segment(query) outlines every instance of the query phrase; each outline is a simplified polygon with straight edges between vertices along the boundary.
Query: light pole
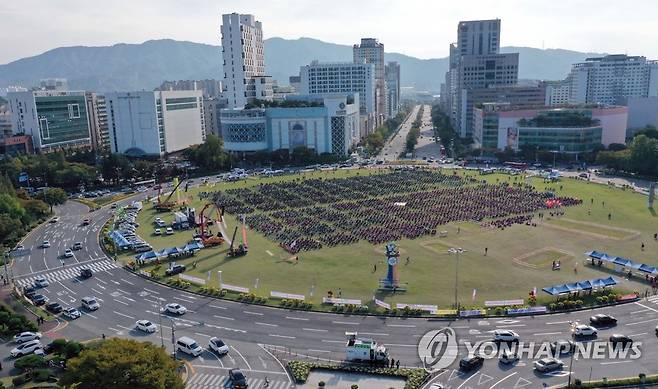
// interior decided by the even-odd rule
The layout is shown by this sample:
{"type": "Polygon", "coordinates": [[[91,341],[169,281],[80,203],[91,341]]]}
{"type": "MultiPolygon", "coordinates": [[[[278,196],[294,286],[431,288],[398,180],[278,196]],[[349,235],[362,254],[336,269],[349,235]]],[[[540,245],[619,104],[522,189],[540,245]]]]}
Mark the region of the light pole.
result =
{"type": "Polygon", "coordinates": [[[219,288],[221,292],[222,286],[222,271],[220,270],[221,271],[217,271],[218,275],[219,288]]]}
{"type": "Polygon", "coordinates": [[[455,309],[459,310],[458,297],[458,287],[459,265],[459,254],[464,252],[465,251],[461,248],[449,248],[448,252],[456,255],[455,270],[455,278],[454,297],[454,301],[455,309]]]}
{"type": "Polygon", "coordinates": [[[574,355],[576,351],[576,349],[573,349],[575,350],[571,353],[569,371],[568,383],[567,387],[568,389],[571,388],[571,380],[572,376],[573,368],[574,355]]]}
{"type": "Polygon", "coordinates": [[[160,335],[161,342],[161,346],[164,350],[163,328],[162,325],[162,317],[163,313],[162,309],[161,302],[160,298],[158,298],[159,317],[160,335]]]}
{"type": "Polygon", "coordinates": [[[170,321],[171,321],[172,335],[172,340],[173,354],[174,360],[177,360],[176,340],[175,335],[175,323],[173,318],[169,317],[170,321]]]}

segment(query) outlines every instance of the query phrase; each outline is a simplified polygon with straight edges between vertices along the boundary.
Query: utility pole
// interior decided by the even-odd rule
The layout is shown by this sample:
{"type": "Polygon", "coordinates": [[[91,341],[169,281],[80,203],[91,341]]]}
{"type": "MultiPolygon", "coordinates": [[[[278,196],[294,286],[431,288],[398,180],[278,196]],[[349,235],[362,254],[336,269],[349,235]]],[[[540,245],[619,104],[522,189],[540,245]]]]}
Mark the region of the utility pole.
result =
{"type": "Polygon", "coordinates": [[[571,388],[571,383],[573,368],[574,355],[576,351],[576,349],[573,349],[575,350],[571,353],[569,371],[568,384],[567,389],[571,388]]]}
{"type": "Polygon", "coordinates": [[[159,297],[158,299],[159,316],[160,336],[161,342],[161,346],[164,350],[163,328],[162,325],[162,317],[163,313],[162,310],[161,301],[159,297]]]}
{"type": "Polygon", "coordinates": [[[174,360],[177,360],[176,340],[175,335],[175,323],[173,319],[174,318],[169,318],[171,322],[172,328],[172,338],[173,354],[174,360]]]}
{"type": "Polygon", "coordinates": [[[450,248],[448,251],[456,256],[455,269],[455,275],[454,298],[454,303],[455,309],[459,309],[458,297],[458,293],[459,271],[459,254],[464,252],[465,251],[461,248],[450,248]]]}

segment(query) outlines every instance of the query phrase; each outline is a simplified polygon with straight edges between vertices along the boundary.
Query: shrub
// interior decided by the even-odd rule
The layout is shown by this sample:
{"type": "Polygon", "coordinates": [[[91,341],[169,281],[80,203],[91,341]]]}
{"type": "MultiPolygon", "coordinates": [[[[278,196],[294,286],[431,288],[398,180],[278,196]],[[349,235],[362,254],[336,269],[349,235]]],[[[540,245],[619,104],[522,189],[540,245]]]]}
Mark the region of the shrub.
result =
{"type": "Polygon", "coordinates": [[[35,382],[43,382],[47,381],[50,377],[50,371],[47,369],[38,369],[33,371],[32,376],[35,382]]]}
{"type": "Polygon", "coordinates": [[[22,370],[29,369],[33,369],[47,366],[46,365],[45,357],[33,354],[31,355],[24,356],[17,359],[14,364],[15,367],[22,370]]]}
{"type": "Polygon", "coordinates": [[[17,387],[18,386],[23,385],[26,381],[27,383],[26,377],[23,375],[19,375],[21,376],[17,376],[12,379],[12,384],[17,387]]]}

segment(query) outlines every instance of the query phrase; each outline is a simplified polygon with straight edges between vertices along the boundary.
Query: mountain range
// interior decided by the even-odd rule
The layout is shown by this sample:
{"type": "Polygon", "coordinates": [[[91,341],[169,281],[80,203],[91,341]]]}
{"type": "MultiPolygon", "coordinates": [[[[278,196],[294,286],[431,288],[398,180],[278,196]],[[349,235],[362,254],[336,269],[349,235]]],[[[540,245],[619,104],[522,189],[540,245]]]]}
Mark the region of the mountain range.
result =
{"type": "MultiPolygon", "coordinates": [[[[59,77],[68,79],[70,89],[105,92],[116,91],[152,90],[166,80],[222,78],[222,59],[220,46],[164,39],[147,41],[140,44],[127,44],[121,43],[110,46],[95,47],[79,46],[56,48],[35,56],[17,60],[0,66],[0,90],[11,85],[30,87],[38,84],[39,80],[45,78],[59,77]]],[[[329,43],[310,38],[301,38],[292,40],[274,37],[265,40],[266,71],[282,85],[288,84],[288,76],[299,74],[299,67],[316,59],[322,61],[352,61],[352,46],[329,43]]],[[[540,49],[524,47],[502,47],[501,53],[516,52],[520,54],[519,79],[536,79],[555,80],[565,78],[572,64],[600,54],[588,53],[559,49],[540,49]]],[[[424,90],[438,90],[448,66],[448,58],[421,59],[397,53],[385,53],[385,61],[397,61],[401,67],[401,85],[424,90]]]]}

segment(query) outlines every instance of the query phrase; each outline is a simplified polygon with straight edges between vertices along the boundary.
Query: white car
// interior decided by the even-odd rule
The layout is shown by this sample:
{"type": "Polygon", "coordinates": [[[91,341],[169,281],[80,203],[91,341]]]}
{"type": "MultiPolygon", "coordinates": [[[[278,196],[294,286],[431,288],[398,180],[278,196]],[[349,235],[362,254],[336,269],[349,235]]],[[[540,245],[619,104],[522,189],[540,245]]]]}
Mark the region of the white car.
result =
{"type": "Polygon", "coordinates": [[[32,340],[24,343],[11,350],[10,355],[15,358],[15,357],[19,357],[33,353],[35,350],[43,348],[39,340],[32,340]]]}
{"type": "Polygon", "coordinates": [[[493,334],[493,338],[494,342],[518,342],[519,340],[519,336],[516,332],[509,330],[495,330],[493,334]]]}
{"type": "Polygon", "coordinates": [[[519,357],[517,353],[507,350],[500,355],[499,360],[500,363],[508,365],[509,364],[513,364],[518,361],[519,361],[519,357]]]}
{"type": "Polygon", "coordinates": [[[212,337],[209,341],[209,347],[211,350],[215,352],[219,355],[227,354],[229,351],[229,347],[220,339],[216,337],[212,337]]]}
{"type": "Polygon", "coordinates": [[[172,228],[171,227],[167,227],[166,230],[166,235],[172,235],[174,232],[172,228]]]}
{"type": "Polygon", "coordinates": [[[59,222],[60,218],[58,217],[53,217],[50,221],[50,223],[55,223],[59,222]]]}
{"type": "Polygon", "coordinates": [[[81,315],[77,308],[70,307],[63,310],[63,315],[68,318],[74,320],[80,317],[81,315]]]}
{"type": "Polygon", "coordinates": [[[564,362],[556,358],[543,358],[534,362],[534,367],[536,371],[543,372],[548,372],[556,370],[560,370],[564,367],[564,362]]]}
{"type": "Polygon", "coordinates": [[[156,228],[154,231],[154,235],[161,235],[162,233],[160,228],[156,228]]]}
{"type": "Polygon", "coordinates": [[[136,322],[136,329],[144,332],[151,333],[155,333],[157,330],[157,326],[153,323],[147,320],[140,320],[136,322]]]}
{"type": "Polygon", "coordinates": [[[597,332],[596,328],[593,327],[588,325],[580,324],[575,327],[573,331],[573,335],[576,336],[596,336],[597,332]]]}
{"type": "Polygon", "coordinates": [[[49,286],[49,281],[43,276],[38,276],[35,278],[34,285],[37,287],[45,288],[45,287],[49,286]]]}
{"type": "Polygon", "coordinates": [[[22,333],[15,335],[13,339],[15,343],[23,343],[29,341],[35,340],[39,340],[42,336],[43,335],[39,332],[22,332],[22,333]]]}
{"type": "Polygon", "coordinates": [[[179,304],[175,303],[171,303],[166,305],[164,311],[170,313],[181,315],[185,314],[188,310],[183,306],[179,304]]]}
{"type": "Polygon", "coordinates": [[[48,240],[44,240],[41,245],[41,248],[47,248],[51,247],[51,245],[49,241],[48,240]]]}
{"type": "Polygon", "coordinates": [[[66,249],[64,255],[64,257],[69,258],[73,257],[73,255],[74,255],[72,250],[70,249],[66,249]]]}

